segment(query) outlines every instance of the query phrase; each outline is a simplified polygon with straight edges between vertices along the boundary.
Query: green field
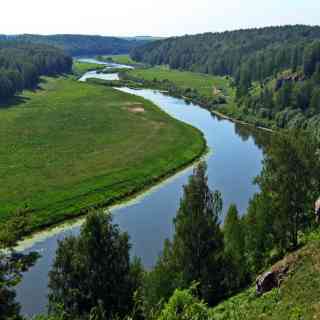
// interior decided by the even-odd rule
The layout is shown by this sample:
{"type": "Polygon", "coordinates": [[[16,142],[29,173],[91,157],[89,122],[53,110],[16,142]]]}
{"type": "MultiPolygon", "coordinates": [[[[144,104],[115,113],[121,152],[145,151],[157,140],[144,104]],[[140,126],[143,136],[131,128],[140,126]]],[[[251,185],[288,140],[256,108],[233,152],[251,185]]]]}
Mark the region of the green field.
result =
{"type": "Polygon", "coordinates": [[[24,92],[18,104],[0,108],[0,174],[1,178],[0,191],[0,220],[4,220],[13,212],[26,206],[32,211],[33,227],[38,227],[55,223],[85,212],[86,208],[114,202],[143,189],[192,161],[205,151],[205,143],[200,131],[173,119],[150,102],[138,97],[120,92],[114,89],[92,84],[80,83],[69,78],[45,78],[41,89],[34,92],[24,92]]]}
{"type": "Polygon", "coordinates": [[[230,87],[228,78],[223,77],[210,75],[185,71],[181,71],[170,69],[163,67],[153,67],[155,68],[143,69],[138,69],[127,71],[130,75],[150,81],[157,80],[168,80],[174,83],[178,86],[185,89],[189,88],[193,88],[198,90],[199,94],[208,97],[212,97],[214,94],[214,89],[221,90],[223,94],[233,98],[234,94],[234,90],[230,87]]]}
{"type": "Polygon", "coordinates": [[[89,71],[94,70],[101,70],[105,68],[105,66],[100,64],[88,63],[84,62],[74,61],[73,66],[73,73],[78,76],[80,76],[89,71]]]}
{"type": "Polygon", "coordinates": [[[110,58],[111,58],[113,62],[120,64],[130,65],[134,65],[138,63],[133,60],[132,60],[130,56],[128,55],[122,54],[124,55],[109,55],[99,56],[98,59],[103,61],[107,61],[109,57],[110,58]]]}

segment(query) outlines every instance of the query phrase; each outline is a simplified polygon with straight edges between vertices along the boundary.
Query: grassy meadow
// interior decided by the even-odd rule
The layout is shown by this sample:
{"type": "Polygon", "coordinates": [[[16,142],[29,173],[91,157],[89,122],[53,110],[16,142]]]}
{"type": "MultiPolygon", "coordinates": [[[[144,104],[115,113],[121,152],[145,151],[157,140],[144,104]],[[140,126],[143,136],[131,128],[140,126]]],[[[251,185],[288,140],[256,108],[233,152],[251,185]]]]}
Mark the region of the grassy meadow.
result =
{"type": "Polygon", "coordinates": [[[34,228],[52,224],[85,212],[87,208],[112,203],[143,189],[190,162],[202,154],[205,149],[205,142],[200,132],[192,127],[173,119],[150,102],[138,97],[120,92],[114,89],[92,84],[80,83],[69,78],[45,78],[39,90],[24,92],[16,104],[0,107],[0,174],[1,178],[0,191],[0,221],[4,221],[12,212],[27,207],[32,213],[32,223],[34,228]]]}
{"type": "Polygon", "coordinates": [[[96,70],[102,70],[106,67],[104,65],[92,63],[83,62],[77,61],[75,60],[73,64],[73,72],[76,76],[80,76],[89,71],[96,70]]]}
{"type": "Polygon", "coordinates": [[[150,81],[157,80],[168,80],[174,83],[179,87],[186,89],[191,88],[197,89],[200,95],[208,97],[213,97],[215,89],[220,90],[227,96],[233,98],[234,96],[234,91],[229,84],[229,80],[225,77],[215,76],[211,75],[192,72],[175,70],[164,67],[152,67],[154,68],[142,69],[134,69],[127,72],[133,76],[150,81]]]}
{"type": "Polygon", "coordinates": [[[119,55],[107,55],[99,56],[98,58],[104,61],[107,61],[109,57],[110,58],[111,58],[114,63],[129,65],[135,65],[138,63],[133,60],[132,60],[130,56],[125,54],[121,54],[119,55]]]}

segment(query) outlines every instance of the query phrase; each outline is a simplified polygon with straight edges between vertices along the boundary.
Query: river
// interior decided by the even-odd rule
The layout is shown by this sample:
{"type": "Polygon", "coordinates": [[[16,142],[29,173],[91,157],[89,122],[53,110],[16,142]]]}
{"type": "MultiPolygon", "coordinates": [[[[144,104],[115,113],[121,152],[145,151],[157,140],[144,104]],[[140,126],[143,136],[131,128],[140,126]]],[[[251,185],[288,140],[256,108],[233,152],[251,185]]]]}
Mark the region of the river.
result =
{"type": "MultiPolygon", "coordinates": [[[[119,77],[117,73],[113,73],[107,74],[109,73],[103,73],[96,71],[92,70],[84,74],[79,80],[80,81],[85,82],[87,79],[94,78],[105,80],[113,81],[115,80],[119,80],[119,77]]],[[[106,70],[115,68],[120,69],[133,69],[133,67],[131,66],[120,64],[109,62],[104,62],[91,58],[81,58],[77,61],[88,63],[93,63],[97,64],[104,65],[106,70]]]]}
{"type": "MultiPolygon", "coordinates": [[[[262,144],[269,134],[246,126],[241,126],[214,116],[208,111],[196,105],[186,103],[184,100],[171,97],[160,92],[152,90],[135,90],[122,87],[120,90],[143,97],[153,102],[173,117],[190,124],[202,131],[210,151],[205,158],[208,165],[208,175],[210,188],[221,190],[224,202],[224,213],[231,203],[235,203],[241,213],[245,212],[250,198],[257,190],[256,186],[252,184],[254,177],[260,174],[263,156],[262,144]]],[[[173,226],[172,222],[179,204],[179,200],[182,194],[182,187],[187,181],[194,168],[189,167],[136,199],[111,209],[114,216],[114,222],[118,224],[122,230],[128,232],[132,245],[132,250],[131,254],[140,257],[146,268],[150,268],[155,262],[162,248],[164,239],[172,237],[173,231],[173,226]]],[[[23,280],[17,287],[17,300],[22,304],[22,312],[27,315],[32,315],[46,311],[47,297],[47,286],[48,272],[53,261],[58,240],[70,234],[78,234],[82,220],[67,226],[38,236],[32,241],[27,243],[24,248],[24,252],[35,251],[40,252],[42,256],[34,267],[25,274],[23,280]]]]}

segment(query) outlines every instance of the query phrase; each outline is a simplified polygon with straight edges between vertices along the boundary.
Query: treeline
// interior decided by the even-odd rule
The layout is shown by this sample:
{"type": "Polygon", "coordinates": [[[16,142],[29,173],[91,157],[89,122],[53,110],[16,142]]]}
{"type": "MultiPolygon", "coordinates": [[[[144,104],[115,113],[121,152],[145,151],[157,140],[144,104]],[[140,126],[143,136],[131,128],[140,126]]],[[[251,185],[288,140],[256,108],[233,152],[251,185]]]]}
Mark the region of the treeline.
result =
{"type": "Polygon", "coordinates": [[[18,35],[14,37],[10,37],[10,39],[17,41],[30,43],[45,44],[57,47],[63,50],[67,53],[73,56],[107,54],[125,54],[137,46],[150,42],[147,40],[133,38],[132,40],[113,37],[86,35],[41,35],[25,34],[23,35],[18,35]]]}
{"type": "Polygon", "coordinates": [[[297,65],[301,64],[303,51],[305,44],[316,39],[320,39],[320,27],[314,27],[299,25],[294,26],[272,27],[257,29],[242,30],[218,33],[208,33],[196,35],[172,38],[160,41],[150,43],[132,50],[131,55],[133,59],[139,61],[153,65],[159,65],[163,64],[168,65],[172,68],[188,70],[219,75],[230,75],[237,78],[244,64],[250,64],[253,79],[263,79],[267,76],[273,75],[276,72],[294,64],[297,65]]]}
{"type": "Polygon", "coordinates": [[[0,101],[7,99],[26,88],[31,88],[37,84],[41,75],[54,75],[71,72],[72,67],[72,58],[56,48],[45,45],[31,44],[9,41],[0,41],[0,101]]]}

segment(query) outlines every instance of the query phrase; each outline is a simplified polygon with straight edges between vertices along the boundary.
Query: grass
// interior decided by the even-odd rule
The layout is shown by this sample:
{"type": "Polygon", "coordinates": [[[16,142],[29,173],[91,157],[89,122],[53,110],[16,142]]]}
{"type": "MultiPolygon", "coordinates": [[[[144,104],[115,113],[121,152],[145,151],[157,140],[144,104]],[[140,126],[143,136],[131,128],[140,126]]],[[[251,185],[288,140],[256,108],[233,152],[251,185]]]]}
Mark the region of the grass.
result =
{"type": "Polygon", "coordinates": [[[82,62],[78,61],[74,61],[73,64],[73,73],[78,76],[80,76],[89,71],[94,70],[102,70],[106,67],[104,65],[91,63],[82,62]]]}
{"type": "Polygon", "coordinates": [[[124,55],[107,55],[99,56],[100,59],[104,61],[105,61],[109,58],[111,58],[114,63],[122,64],[127,65],[135,65],[138,63],[133,60],[132,60],[130,56],[128,55],[122,54],[124,55]]]}
{"type": "Polygon", "coordinates": [[[313,320],[320,319],[320,302],[319,298],[320,294],[320,231],[314,233],[314,239],[310,240],[303,248],[290,255],[286,258],[295,261],[292,269],[289,275],[284,281],[279,289],[275,289],[261,297],[257,297],[253,287],[231,298],[220,304],[212,310],[212,316],[214,320],[254,320],[258,319],[263,320],[313,320]]]}
{"type": "Polygon", "coordinates": [[[144,79],[150,81],[155,79],[160,80],[168,80],[174,83],[178,86],[184,89],[190,88],[197,89],[200,95],[208,97],[212,97],[214,94],[214,88],[220,90],[227,96],[234,98],[234,90],[230,87],[229,80],[225,77],[216,76],[198,73],[170,69],[163,67],[152,67],[154,68],[142,69],[137,69],[128,71],[128,73],[135,77],[144,79]]]}
{"type": "Polygon", "coordinates": [[[32,227],[37,228],[56,223],[84,212],[87,208],[112,203],[143,189],[194,160],[205,151],[205,143],[202,134],[197,130],[172,118],[150,102],[138,97],[120,92],[114,89],[92,84],[80,83],[69,78],[46,78],[40,89],[34,92],[24,92],[19,102],[9,107],[0,109],[0,174],[1,178],[0,191],[0,221],[4,221],[11,213],[20,208],[28,207],[32,213],[32,227]],[[145,112],[133,112],[137,108],[143,108],[145,112]]]}

